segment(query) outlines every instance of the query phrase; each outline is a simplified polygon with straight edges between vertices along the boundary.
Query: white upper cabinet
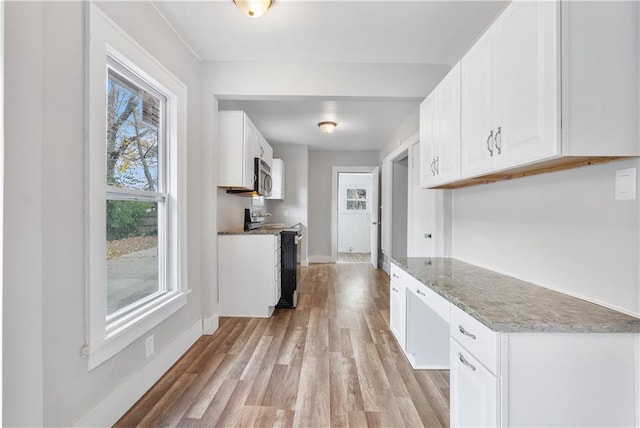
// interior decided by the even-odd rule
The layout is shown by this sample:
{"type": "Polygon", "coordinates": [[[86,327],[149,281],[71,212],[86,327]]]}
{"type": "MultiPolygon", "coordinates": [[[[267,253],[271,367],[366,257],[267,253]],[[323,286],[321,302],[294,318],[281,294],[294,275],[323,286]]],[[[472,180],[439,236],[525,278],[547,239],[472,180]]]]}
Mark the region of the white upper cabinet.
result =
{"type": "Polygon", "coordinates": [[[247,116],[241,111],[219,111],[219,134],[218,145],[219,149],[218,164],[218,186],[239,189],[252,189],[254,184],[254,153],[257,136],[257,131],[247,116]]]}
{"type": "Polygon", "coordinates": [[[460,66],[456,65],[420,106],[420,126],[421,160],[422,171],[421,176],[421,187],[427,187],[435,186],[442,183],[459,179],[460,168],[460,66]]]}
{"type": "Polygon", "coordinates": [[[254,153],[254,157],[259,158],[263,160],[272,168],[273,153],[273,149],[264,138],[261,134],[257,133],[257,135],[254,153]]]}
{"type": "Polygon", "coordinates": [[[632,156],[640,156],[639,131],[638,63],[639,53],[638,30],[639,2],[560,2],[516,0],[512,1],[461,60],[460,114],[460,176],[445,177],[443,160],[456,159],[439,151],[437,140],[443,126],[438,112],[446,109],[439,107],[443,81],[426,100],[421,112],[421,139],[434,142],[424,153],[422,184],[426,187],[454,188],[460,186],[504,179],[632,156]],[[441,177],[437,179],[439,160],[441,177]]]}
{"type": "Polygon", "coordinates": [[[461,61],[461,174],[464,176],[491,171],[494,166],[494,154],[492,125],[495,114],[495,89],[496,49],[495,30],[492,26],[478,41],[461,61]]]}
{"type": "Polygon", "coordinates": [[[543,2],[522,1],[516,2],[504,12],[496,23],[496,116],[492,126],[494,130],[494,153],[498,167],[509,167],[554,156],[560,153],[559,40],[558,6],[556,2],[541,1],[543,2]]]}
{"type": "Polygon", "coordinates": [[[559,89],[558,22],[558,5],[554,2],[530,2],[518,1],[511,4],[462,60],[462,177],[469,177],[552,157],[559,153],[559,89]]]}
{"type": "Polygon", "coordinates": [[[254,185],[255,163],[255,158],[262,158],[271,166],[273,153],[272,149],[243,111],[219,111],[219,134],[218,145],[219,149],[218,162],[218,181],[217,186],[235,189],[253,189],[254,185]]]}

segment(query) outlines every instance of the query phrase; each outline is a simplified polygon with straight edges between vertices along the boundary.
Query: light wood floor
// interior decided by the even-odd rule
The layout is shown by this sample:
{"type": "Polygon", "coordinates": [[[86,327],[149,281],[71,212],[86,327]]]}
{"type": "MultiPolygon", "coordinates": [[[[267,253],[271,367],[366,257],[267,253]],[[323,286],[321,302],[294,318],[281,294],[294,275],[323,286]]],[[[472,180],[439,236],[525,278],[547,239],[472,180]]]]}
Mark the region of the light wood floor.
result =
{"type": "Polygon", "coordinates": [[[294,310],[277,310],[270,319],[240,318],[223,318],[215,335],[202,337],[115,426],[180,426],[189,427],[238,426],[261,427],[282,426],[311,427],[424,426],[431,427],[448,426],[449,388],[448,371],[414,371],[401,352],[388,328],[388,276],[381,270],[376,271],[369,264],[321,264],[303,269],[299,306],[294,310]]]}
{"type": "Polygon", "coordinates": [[[337,262],[340,263],[370,263],[371,259],[371,253],[363,253],[343,252],[338,253],[337,262]]]}

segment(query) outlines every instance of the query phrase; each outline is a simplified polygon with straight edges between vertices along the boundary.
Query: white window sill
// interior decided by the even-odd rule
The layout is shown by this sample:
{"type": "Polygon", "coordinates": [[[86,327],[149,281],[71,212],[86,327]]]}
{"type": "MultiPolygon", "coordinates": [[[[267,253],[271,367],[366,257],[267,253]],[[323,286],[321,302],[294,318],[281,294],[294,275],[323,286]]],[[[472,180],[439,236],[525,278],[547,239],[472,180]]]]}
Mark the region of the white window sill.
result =
{"type": "Polygon", "coordinates": [[[92,370],[118,353],[187,304],[187,296],[192,291],[188,289],[182,292],[169,294],[157,300],[153,301],[148,309],[142,312],[123,323],[119,323],[117,327],[108,332],[102,341],[88,345],[83,348],[83,354],[88,356],[88,369],[92,370]]]}

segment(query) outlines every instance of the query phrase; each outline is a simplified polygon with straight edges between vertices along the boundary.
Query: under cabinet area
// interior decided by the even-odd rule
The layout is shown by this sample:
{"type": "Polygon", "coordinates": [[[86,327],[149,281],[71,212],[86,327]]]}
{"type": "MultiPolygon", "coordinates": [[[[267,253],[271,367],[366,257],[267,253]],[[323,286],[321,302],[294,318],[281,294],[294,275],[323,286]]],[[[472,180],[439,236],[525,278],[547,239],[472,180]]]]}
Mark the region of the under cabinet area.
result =
{"type": "Polygon", "coordinates": [[[281,296],[281,255],[280,234],[234,234],[218,236],[219,316],[252,317],[270,317],[281,296]]]}
{"type": "Polygon", "coordinates": [[[453,427],[506,426],[639,426],[640,417],[637,413],[638,394],[635,377],[640,367],[640,319],[529,283],[448,258],[405,258],[391,262],[390,327],[413,368],[435,369],[450,368],[450,422],[453,427]],[[397,292],[402,283],[404,294],[397,292]],[[403,312],[405,316],[404,323],[399,317],[403,312]]]}

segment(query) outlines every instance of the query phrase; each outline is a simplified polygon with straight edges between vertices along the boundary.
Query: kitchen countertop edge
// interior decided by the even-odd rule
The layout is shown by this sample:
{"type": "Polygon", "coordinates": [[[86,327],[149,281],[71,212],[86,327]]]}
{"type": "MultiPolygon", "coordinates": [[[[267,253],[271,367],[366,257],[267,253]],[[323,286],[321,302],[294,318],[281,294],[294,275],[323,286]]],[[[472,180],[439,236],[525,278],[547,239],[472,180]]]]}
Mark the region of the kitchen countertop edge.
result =
{"type": "MultiPolygon", "coordinates": [[[[524,333],[531,332],[566,333],[640,333],[640,319],[630,315],[556,291],[451,258],[391,258],[393,263],[418,281],[495,332],[524,333]],[[597,307],[598,316],[609,316],[611,322],[605,323],[601,317],[596,321],[589,318],[590,314],[584,314],[569,321],[559,316],[555,319],[541,319],[537,321],[517,321],[515,317],[536,319],[535,306],[530,313],[522,314],[514,309],[510,315],[515,319],[509,320],[495,318],[504,318],[505,309],[510,303],[509,299],[519,297],[504,293],[500,286],[489,286],[495,293],[500,292],[500,298],[496,305],[502,309],[502,314],[498,317],[491,313],[491,308],[483,308],[468,295],[470,287],[465,285],[465,298],[455,295],[456,282],[436,267],[427,268],[435,271],[431,277],[425,272],[420,272],[411,268],[411,264],[423,263],[427,264],[430,260],[450,262],[457,274],[468,270],[480,275],[484,272],[489,280],[497,278],[513,287],[526,287],[531,295],[539,294],[543,301],[549,303],[552,297],[562,297],[563,302],[570,299],[577,309],[592,310],[597,307]],[[448,282],[447,287],[454,290],[448,292],[435,281],[432,276],[441,277],[442,282],[448,282]]],[[[484,297],[484,304],[488,303],[486,293],[478,290],[476,297],[484,297]]],[[[524,309],[520,301],[516,308],[521,311],[524,309]]],[[[558,305],[558,312],[562,313],[562,303],[558,305]]]]}

